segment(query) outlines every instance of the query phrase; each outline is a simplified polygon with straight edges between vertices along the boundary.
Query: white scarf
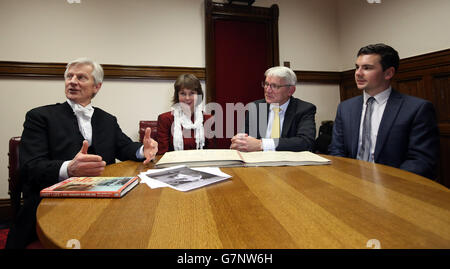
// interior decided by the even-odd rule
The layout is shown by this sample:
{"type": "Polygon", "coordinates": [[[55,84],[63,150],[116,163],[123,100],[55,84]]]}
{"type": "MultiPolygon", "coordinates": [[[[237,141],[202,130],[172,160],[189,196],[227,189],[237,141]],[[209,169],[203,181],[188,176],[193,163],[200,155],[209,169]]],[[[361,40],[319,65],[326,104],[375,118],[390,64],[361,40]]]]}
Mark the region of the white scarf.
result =
{"type": "Polygon", "coordinates": [[[184,145],[182,127],[185,129],[194,129],[194,132],[196,144],[196,149],[203,149],[205,142],[204,130],[203,125],[203,106],[202,104],[195,106],[194,117],[194,123],[192,123],[190,115],[189,117],[183,112],[182,105],[179,103],[173,105],[171,109],[174,116],[173,131],[173,142],[174,150],[184,150],[184,145]]]}
{"type": "Polygon", "coordinates": [[[92,144],[92,130],[91,119],[94,112],[94,109],[91,104],[90,104],[85,107],[71,101],[71,100],[67,99],[67,101],[72,108],[77,118],[79,129],[82,135],[88,142],[89,146],[92,144]]]}

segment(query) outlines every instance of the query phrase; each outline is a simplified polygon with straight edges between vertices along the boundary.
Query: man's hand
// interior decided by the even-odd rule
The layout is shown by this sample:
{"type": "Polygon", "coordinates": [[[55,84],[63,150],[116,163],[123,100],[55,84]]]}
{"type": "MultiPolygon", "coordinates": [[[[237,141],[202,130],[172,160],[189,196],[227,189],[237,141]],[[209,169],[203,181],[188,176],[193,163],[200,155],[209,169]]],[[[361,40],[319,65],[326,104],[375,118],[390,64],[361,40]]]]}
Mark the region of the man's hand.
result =
{"type": "Polygon", "coordinates": [[[245,152],[261,151],[262,149],[262,141],[260,140],[243,133],[240,133],[236,135],[231,139],[231,144],[230,148],[245,152]]]}
{"type": "Polygon", "coordinates": [[[155,158],[156,154],[158,151],[158,143],[150,137],[151,132],[151,128],[149,127],[147,127],[145,131],[145,134],[143,140],[144,149],[143,150],[145,158],[146,158],[143,163],[146,164],[150,162],[151,160],[155,158]]]}
{"type": "Polygon", "coordinates": [[[106,162],[102,161],[102,157],[97,155],[87,154],[88,148],[88,141],[84,139],[82,147],[80,151],[68,165],[67,169],[69,177],[80,176],[99,176],[103,171],[106,165],[106,162]]]}

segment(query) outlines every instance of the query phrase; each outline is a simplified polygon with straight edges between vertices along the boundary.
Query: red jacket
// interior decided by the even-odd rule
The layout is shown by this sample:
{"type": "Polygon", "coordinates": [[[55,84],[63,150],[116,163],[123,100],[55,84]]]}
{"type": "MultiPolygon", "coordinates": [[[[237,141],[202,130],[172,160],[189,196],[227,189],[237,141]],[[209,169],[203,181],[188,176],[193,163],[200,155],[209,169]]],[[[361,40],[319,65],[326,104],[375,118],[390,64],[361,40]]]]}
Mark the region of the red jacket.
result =
{"type": "MultiPolygon", "coordinates": [[[[158,154],[163,154],[168,151],[174,151],[173,142],[172,129],[172,125],[174,121],[174,117],[171,111],[158,115],[157,130],[158,154]]],[[[184,137],[184,149],[187,150],[192,149],[196,149],[196,144],[195,139],[194,130],[191,130],[191,134],[189,138],[184,137]]],[[[205,144],[204,148],[215,148],[215,138],[205,138],[205,144]]],[[[203,116],[204,118],[203,123],[212,117],[212,115],[204,114],[203,116]]],[[[205,130],[205,135],[208,131],[210,130],[205,130]]]]}

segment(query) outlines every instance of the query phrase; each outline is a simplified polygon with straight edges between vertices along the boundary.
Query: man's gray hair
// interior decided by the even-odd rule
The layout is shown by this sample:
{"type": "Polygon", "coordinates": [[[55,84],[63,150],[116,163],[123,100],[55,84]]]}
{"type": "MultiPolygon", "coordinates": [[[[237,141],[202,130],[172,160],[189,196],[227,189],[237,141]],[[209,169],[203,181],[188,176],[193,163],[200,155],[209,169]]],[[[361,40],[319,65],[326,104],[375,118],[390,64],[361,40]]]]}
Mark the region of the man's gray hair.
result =
{"type": "Polygon", "coordinates": [[[102,66],[96,62],[88,58],[79,58],[70,62],[66,65],[66,69],[64,75],[66,78],[68,71],[68,70],[71,66],[76,65],[91,65],[93,69],[92,71],[92,75],[94,79],[94,82],[96,85],[103,82],[104,74],[104,72],[102,66]]]}
{"type": "Polygon", "coordinates": [[[266,77],[271,76],[278,77],[284,79],[285,83],[289,84],[290,85],[295,86],[297,81],[297,77],[296,75],[290,68],[282,66],[275,66],[277,67],[268,68],[270,69],[266,70],[265,75],[266,77]]]}

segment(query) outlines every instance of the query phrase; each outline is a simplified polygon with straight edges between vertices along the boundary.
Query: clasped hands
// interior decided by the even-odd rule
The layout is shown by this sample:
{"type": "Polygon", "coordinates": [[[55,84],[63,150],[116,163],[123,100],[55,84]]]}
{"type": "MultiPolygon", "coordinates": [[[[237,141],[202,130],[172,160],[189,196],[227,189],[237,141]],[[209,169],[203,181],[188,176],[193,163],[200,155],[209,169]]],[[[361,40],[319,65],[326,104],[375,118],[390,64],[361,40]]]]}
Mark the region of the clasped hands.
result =
{"type": "MultiPolygon", "coordinates": [[[[88,154],[88,141],[84,140],[81,150],[77,154],[72,161],[68,164],[67,169],[69,177],[78,176],[99,176],[103,172],[106,165],[106,162],[102,160],[102,157],[98,155],[88,154]]],[[[150,137],[151,132],[151,128],[147,127],[145,131],[143,142],[143,151],[145,158],[143,164],[147,164],[154,159],[158,150],[158,143],[150,137]]]]}
{"type": "Polygon", "coordinates": [[[252,137],[247,134],[243,133],[239,133],[232,137],[231,142],[231,144],[230,148],[233,149],[245,152],[260,151],[262,150],[262,141],[253,137],[252,137]]]}

